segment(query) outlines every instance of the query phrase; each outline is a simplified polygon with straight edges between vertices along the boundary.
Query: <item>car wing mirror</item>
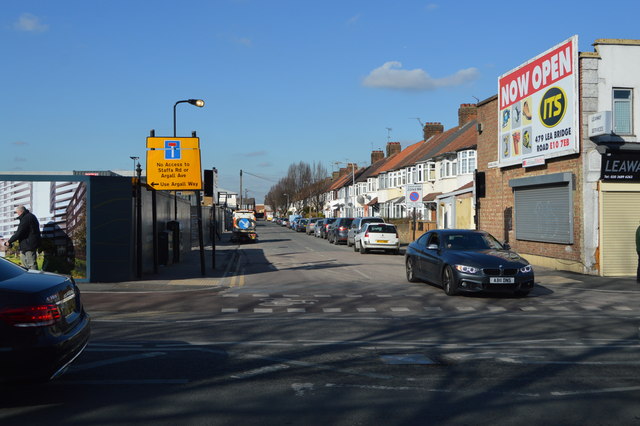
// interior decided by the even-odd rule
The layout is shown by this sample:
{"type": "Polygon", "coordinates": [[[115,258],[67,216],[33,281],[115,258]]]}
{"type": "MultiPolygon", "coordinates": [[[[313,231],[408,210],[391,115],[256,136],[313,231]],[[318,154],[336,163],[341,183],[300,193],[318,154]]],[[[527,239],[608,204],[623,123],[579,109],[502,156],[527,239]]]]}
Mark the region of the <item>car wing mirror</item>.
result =
{"type": "Polygon", "coordinates": [[[438,248],[439,248],[437,244],[429,244],[427,247],[428,250],[438,250],[438,248]]]}
{"type": "Polygon", "coordinates": [[[505,242],[504,244],[503,242],[503,246],[505,250],[511,250],[511,247],[509,243],[505,242]]]}

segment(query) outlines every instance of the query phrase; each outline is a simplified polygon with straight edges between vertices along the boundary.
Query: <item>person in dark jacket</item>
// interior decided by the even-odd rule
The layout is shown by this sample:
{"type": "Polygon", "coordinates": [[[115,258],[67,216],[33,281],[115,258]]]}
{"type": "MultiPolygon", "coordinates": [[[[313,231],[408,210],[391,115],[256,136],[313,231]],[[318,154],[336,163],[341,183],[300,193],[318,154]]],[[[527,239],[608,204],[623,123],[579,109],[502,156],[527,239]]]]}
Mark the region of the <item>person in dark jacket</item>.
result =
{"type": "Polygon", "coordinates": [[[16,212],[19,222],[18,228],[14,235],[7,241],[5,242],[5,246],[9,246],[15,241],[19,242],[20,259],[23,266],[29,269],[38,269],[37,262],[37,249],[40,243],[41,236],[39,222],[36,218],[25,206],[21,205],[16,208],[16,212]]]}
{"type": "Polygon", "coordinates": [[[640,283],[640,225],[636,230],[636,250],[638,255],[638,259],[637,278],[637,282],[640,283]]]}

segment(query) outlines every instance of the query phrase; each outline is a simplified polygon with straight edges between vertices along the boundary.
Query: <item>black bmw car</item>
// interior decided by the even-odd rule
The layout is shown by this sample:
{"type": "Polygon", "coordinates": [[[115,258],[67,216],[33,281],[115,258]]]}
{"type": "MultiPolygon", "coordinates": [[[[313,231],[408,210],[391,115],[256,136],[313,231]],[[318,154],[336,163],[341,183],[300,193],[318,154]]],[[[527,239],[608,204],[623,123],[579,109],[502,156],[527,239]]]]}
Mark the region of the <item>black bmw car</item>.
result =
{"type": "Polygon", "coordinates": [[[71,277],[36,271],[29,271],[0,257],[0,382],[13,381],[44,381],[52,379],[63,373],[67,366],[81,353],[88,343],[90,332],[90,320],[81,303],[79,289],[71,277]]]}
{"type": "Polygon", "coordinates": [[[440,229],[427,232],[408,246],[405,257],[406,273],[408,281],[413,282],[424,280],[441,286],[448,295],[454,295],[460,292],[510,292],[520,296],[526,296],[534,286],[534,272],[532,266],[522,257],[497,241],[494,237],[484,231],[448,229],[440,229]]]}

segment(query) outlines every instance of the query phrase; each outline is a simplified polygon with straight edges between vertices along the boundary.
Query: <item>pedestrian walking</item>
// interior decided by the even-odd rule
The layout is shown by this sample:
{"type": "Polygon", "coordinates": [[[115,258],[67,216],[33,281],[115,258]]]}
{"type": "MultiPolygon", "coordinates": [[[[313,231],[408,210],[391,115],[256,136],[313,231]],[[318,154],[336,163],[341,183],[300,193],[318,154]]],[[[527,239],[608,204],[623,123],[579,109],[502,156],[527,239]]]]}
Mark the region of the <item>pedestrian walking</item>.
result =
{"type": "Polygon", "coordinates": [[[19,242],[20,259],[23,266],[29,269],[38,269],[37,262],[37,249],[40,243],[41,236],[39,223],[37,218],[23,205],[19,205],[15,211],[18,216],[19,224],[18,229],[10,239],[3,244],[8,247],[15,241],[19,242]]]}

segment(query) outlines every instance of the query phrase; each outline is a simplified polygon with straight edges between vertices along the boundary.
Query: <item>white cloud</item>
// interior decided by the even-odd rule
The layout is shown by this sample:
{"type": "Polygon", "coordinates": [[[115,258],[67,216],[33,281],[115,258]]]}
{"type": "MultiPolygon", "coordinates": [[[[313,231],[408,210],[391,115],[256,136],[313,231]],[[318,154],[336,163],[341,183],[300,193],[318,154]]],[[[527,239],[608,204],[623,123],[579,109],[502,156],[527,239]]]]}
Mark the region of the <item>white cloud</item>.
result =
{"type": "Polygon", "coordinates": [[[357,23],[360,19],[361,15],[359,14],[357,14],[347,20],[347,25],[353,25],[357,23]]]}
{"type": "Polygon", "coordinates": [[[363,79],[363,85],[367,87],[412,91],[430,91],[445,87],[450,87],[459,86],[476,80],[479,76],[479,71],[475,68],[469,68],[461,70],[450,76],[439,78],[433,78],[425,71],[421,69],[406,70],[402,68],[402,63],[395,61],[390,61],[385,63],[380,67],[373,70],[363,79]]]}
{"type": "Polygon", "coordinates": [[[25,32],[31,32],[35,33],[40,32],[44,32],[48,30],[49,26],[41,22],[40,18],[34,15],[27,13],[23,13],[14,24],[14,29],[25,32]]]}
{"type": "Polygon", "coordinates": [[[252,47],[253,44],[252,39],[245,37],[235,37],[233,40],[235,43],[246,47],[252,47]]]}

